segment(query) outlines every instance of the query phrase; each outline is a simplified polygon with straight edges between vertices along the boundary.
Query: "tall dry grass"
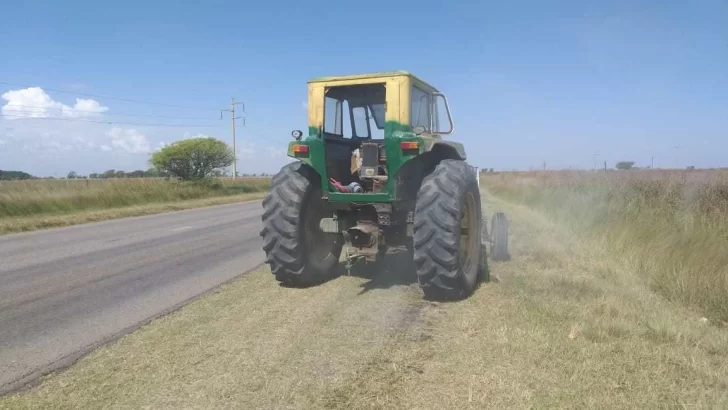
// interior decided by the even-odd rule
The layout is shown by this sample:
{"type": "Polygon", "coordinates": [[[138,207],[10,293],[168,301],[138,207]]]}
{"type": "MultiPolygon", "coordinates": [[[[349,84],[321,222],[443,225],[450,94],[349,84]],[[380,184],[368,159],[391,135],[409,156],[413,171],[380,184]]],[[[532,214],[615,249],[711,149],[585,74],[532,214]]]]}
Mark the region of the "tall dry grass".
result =
{"type": "Polygon", "coordinates": [[[597,173],[581,172],[507,173],[483,176],[482,182],[493,194],[542,210],[557,221],[570,227],[585,239],[597,241],[647,282],[650,287],[670,300],[682,303],[714,320],[728,322],[728,173],[721,171],[652,171],[604,172],[597,173]]]}
{"type": "Polygon", "coordinates": [[[179,201],[236,195],[245,193],[262,192],[267,190],[270,182],[269,178],[256,178],[220,179],[198,182],[183,182],[160,179],[140,178],[134,179],[64,180],[42,180],[8,181],[0,182],[0,219],[4,218],[23,217],[39,215],[62,215],[85,211],[118,208],[130,206],[165,203],[171,203],[179,201]]]}

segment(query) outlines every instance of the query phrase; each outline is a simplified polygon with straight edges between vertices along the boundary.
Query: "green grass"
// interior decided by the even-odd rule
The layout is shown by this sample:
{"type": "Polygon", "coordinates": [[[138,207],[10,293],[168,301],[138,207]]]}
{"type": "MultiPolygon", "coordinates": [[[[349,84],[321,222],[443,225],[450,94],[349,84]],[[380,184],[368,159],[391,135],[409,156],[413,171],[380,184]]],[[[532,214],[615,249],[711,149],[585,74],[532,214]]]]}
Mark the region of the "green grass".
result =
{"type": "Polygon", "coordinates": [[[57,180],[0,181],[0,233],[16,232],[126,216],[139,215],[177,209],[231,202],[238,200],[260,198],[268,189],[270,182],[268,178],[219,179],[199,182],[183,182],[160,179],[139,179],[57,180]]]}
{"type": "Polygon", "coordinates": [[[569,227],[574,233],[603,247],[615,258],[642,278],[649,287],[668,299],[692,308],[714,321],[728,322],[728,174],[720,171],[668,172],[655,170],[599,173],[575,172],[558,172],[487,175],[481,181],[495,194],[544,212],[558,223],[569,227]]]}

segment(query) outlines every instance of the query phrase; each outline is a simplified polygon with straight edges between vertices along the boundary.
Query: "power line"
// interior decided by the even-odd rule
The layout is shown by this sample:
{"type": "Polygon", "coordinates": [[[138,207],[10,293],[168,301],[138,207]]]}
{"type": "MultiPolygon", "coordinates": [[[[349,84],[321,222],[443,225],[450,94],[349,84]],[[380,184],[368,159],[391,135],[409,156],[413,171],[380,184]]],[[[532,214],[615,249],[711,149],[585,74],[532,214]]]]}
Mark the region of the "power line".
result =
{"type": "MultiPolygon", "coordinates": [[[[17,107],[47,110],[51,110],[70,111],[75,112],[114,116],[112,115],[122,116],[143,117],[156,118],[179,119],[202,120],[209,120],[212,118],[206,117],[197,117],[175,116],[169,116],[145,114],[112,113],[66,108],[50,107],[34,106],[14,104],[12,105],[7,104],[2,108],[10,108],[17,107]]],[[[14,110],[11,110],[14,112],[42,113],[38,111],[14,110]]]]}
{"type": "MultiPolygon", "coordinates": [[[[37,86],[45,90],[63,93],[79,95],[91,97],[115,100],[128,102],[146,104],[163,106],[201,110],[219,111],[220,109],[203,107],[198,107],[174,104],[170,104],[162,103],[115,97],[92,94],[63,90],[37,86]]],[[[36,87],[34,86],[12,83],[4,81],[0,81],[0,84],[3,84],[15,87],[21,87],[25,88],[36,87]]]]}
{"type": "Polygon", "coordinates": [[[220,125],[208,125],[186,124],[173,124],[151,123],[133,123],[110,121],[99,121],[69,118],[47,117],[30,117],[19,115],[0,114],[1,117],[13,117],[28,120],[53,120],[77,122],[93,123],[117,125],[126,125],[149,126],[158,126],[181,127],[217,127],[220,125]]]}

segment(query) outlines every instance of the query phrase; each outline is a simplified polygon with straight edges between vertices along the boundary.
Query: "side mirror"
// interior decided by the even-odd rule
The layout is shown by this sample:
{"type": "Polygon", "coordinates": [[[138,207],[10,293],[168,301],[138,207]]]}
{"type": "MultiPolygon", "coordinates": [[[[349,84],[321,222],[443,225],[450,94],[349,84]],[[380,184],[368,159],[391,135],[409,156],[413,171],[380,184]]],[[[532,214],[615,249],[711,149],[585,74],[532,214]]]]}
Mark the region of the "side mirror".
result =
{"type": "Polygon", "coordinates": [[[303,134],[302,131],[298,130],[293,130],[291,134],[294,139],[298,141],[301,139],[303,134]]]}

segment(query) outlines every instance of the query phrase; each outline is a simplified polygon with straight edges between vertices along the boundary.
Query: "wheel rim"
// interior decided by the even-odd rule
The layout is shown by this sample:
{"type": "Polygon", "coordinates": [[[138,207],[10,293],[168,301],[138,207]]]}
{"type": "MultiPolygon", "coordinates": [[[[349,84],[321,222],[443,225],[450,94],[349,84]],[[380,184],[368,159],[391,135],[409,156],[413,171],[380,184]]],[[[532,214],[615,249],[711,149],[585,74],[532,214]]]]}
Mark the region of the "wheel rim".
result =
{"type": "Polygon", "coordinates": [[[459,247],[459,254],[461,267],[466,279],[471,280],[477,275],[477,260],[479,241],[478,218],[475,198],[472,193],[466,193],[461,211],[461,216],[460,221],[461,231],[459,247]]]}

